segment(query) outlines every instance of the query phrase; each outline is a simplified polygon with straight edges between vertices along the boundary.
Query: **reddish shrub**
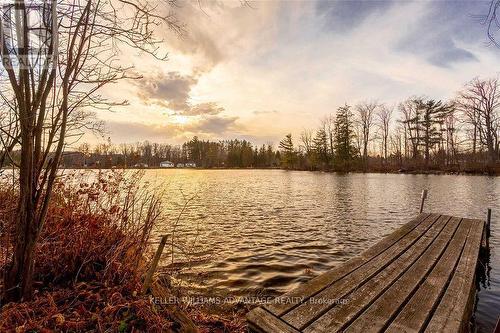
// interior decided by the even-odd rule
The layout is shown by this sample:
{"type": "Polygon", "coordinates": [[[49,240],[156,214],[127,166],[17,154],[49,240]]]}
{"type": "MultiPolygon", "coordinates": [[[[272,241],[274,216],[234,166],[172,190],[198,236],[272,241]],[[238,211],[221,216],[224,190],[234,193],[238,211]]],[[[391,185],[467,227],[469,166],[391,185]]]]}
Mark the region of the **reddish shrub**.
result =
{"type": "MultiPolygon", "coordinates": [[[[146,248],[152,228],[160,219],[160,202],[157,196],[140,183],[140,173],[126,179],[121,171],[98,172],[93,180],[85,183],[75,175],[65,177],[55,186],[46,221],[36,249],[35,274],[36,292],[32,301],[6,304],[0,310],[0,331],[48,331],[52,330],[67,331],[141,331],[164,332],[169,330],[170,324],[167,313],[162,313],[146,297],[138,296],[147,261],[146,248]]],[[[10,186],[0,186],[0,239],[2,246],[0,257],[0,268],[5,269],[9,261],[9,252],[12,247],[10,233],[14,227],[15,195],[10,186]]]]}

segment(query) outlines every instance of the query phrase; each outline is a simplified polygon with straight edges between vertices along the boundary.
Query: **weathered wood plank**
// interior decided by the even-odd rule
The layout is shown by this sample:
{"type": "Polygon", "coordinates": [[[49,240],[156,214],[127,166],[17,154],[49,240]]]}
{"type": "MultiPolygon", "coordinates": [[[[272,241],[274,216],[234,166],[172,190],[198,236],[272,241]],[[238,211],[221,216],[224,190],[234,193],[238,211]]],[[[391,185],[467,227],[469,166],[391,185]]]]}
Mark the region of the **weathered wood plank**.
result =
{"type": "Polygon", "coordinates": [[[299,333],[299,331],[294,328],[278,318],[264,309],[260,307],[258,307],[247,314],[247,320],[249,323],[249,327],[251,331],[258,332],[289,333],[299,333]]]}
{"type": "Polygon", "coordinates": [[[428,214],[422,215],[403,226],[404,231],[398,230],[366,251],[359,257],[354,258],[299,288],[278,298],[269,308],[281,314],[281,318],[265,308],[254,309],[247,315],[250,331],[261,332],[303,333],[324,332],[423,332],[466,332],[469,328],[469,320],[473,310],[475,291],[475,271],[484,235],[484,221],[428,214]],[[348,303],[334,303],[326,301],[346,298],[348,303]],[[287,301],[293,297],[297,303],[287,301]],[[319,285],[313,285],[314,280],[319,281],[319,285]]]}
{"type": "Polygon", "coordinates": [[[270,304],[265,305],[266,309],[277,316],[281,316],[301,303],[294,300],[303,298],[307,298],[319,292],[326,287],[330,285],[364,264],[381,253],[404,237],[421,223],[429,219],[437,219],[440,215],[432,214],[427,214],[423,213],[404,225],[359,255],[351,259],[339,266],[314,278],[310,281],[287,293],[278,298],[270,304]],[[282,302],[283,299],[293,300],[289,302],[282,302]]]}
{"type": "MultiPolygon", "coordinates": [[[[440,299],[444,293],[448,284],[452,277],[460,258],[463,253],[467,239],[470,235],[470,231],[461,247],[457,247],[456,251],[450,251],[443,255],[412,297],[406,305],[401,310],[389,326],[386,331],[391,333],[406,332],[419,332],[430,318],[435,308],[439,303],[440,299]]],[[[470,225],[469,229],[474,230],[472,220],[464,220],[462,223],[470,225]]]]}
{"type": "Polygon", "coordinates": [[[425,331],[428,332],[465,332],[468,330],[469,320],[473,310],[473,305],[476,291],[475,286],[475,273],[479,255],[481,238],[485,228],[484,221],[478,220],[474,220],[472,229],[469,235],[466,246],[460,259],[458,266],[446,291],[432,317],[425,331]]]}
{"type": "Polygon", "coordinates": [[[342,300],[348,293],[362,285],[366,281],[375,275],[396,259],[416,242],[421,237],[425,234],[431,226],[439,221],[445,224],[446,220],[442,221],[438,219],[431,218],[424,221],[397,242],[379,255],[322,291],[309,300],[284,315],[282,319],[294,326],[302,330],[329,309],[335,305],[335,300],[342,300]]]}
{"type": "Polygon", "coordinates": [[[335,306],[305,329],[304,332],[336,332],[340,331],[352,321],[355,317],[361,313],[379,296],[387,289],[415,262],[420,258],[434,241],[438,237],[450,238],[457,228],[460,221],[459,219],[451,219],[451,217],[441,216],[440,220],[445,223],[435,223],[428,232],[415,243],[409,250],[404,253],[381,272],[371,279],[361,287],[348,296],[349,301],[344,304],[340,304],[335,306]]]}
{"type": "Polygon", "coordinates": [[[461,251],[470,228],[470,223],[465,223],[461,222],[451,240],[441,239],[434,242],[430,252],[425,254],[413,265],[380,297],[361,315],[346,328],[344,332],[380,332],[390,323],[392,319],[398,312],[401,307],[413,293],[442,256],[446,258],[457,256],[461,251]]]}

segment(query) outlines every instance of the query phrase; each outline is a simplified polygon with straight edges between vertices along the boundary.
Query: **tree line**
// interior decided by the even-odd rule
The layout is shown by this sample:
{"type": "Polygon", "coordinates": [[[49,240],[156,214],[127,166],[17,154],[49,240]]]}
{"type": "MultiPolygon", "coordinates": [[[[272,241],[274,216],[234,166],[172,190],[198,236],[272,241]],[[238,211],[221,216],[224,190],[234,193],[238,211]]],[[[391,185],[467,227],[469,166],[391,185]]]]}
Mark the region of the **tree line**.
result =
{"type": "Polygon", "coordinates": [[[500,122],[499,111],[500,95],[498,78],[479,79],[475,78],[466,84],[454,99],[447,101],[437,100],[420,96],[413,96],[395,105],[390,105],[376,101],[366,101],[353,106],[347,104],[338,108],[336,113],[323,118],[317,130],[304,129],[298,139],[294,141],[290,133],[278,144],[281,154],[281,166],[290,169],[353,171],[419,171],[434,170],[453,171],[494,172],[498,169],[500,122]]]}
{"type": "MultiPolygon", "coordinates": [[[[454,99],[445,101],[419,96],[412,96],[395,105],[373,101],[366,101],[353,105],[344,104],[333,113],[322,118],[317,129],[304,129],[297,138],[288,133],[275,147],[272,143],[255,145],[248,141],[239,139],[212,141],[195,137],[181,145],[175,145],[145,141],[132,144],[114,144],[109,141],[91,147],[87,142],[80,145],[76,151],[67,153],[63,156],[62,163],[63,167],[97,167],[101,168],[145,166],[158,167],[162,161],[170,161],[174,164],[192,162],[202,168],[278,168],[302,170],[345,171],[396,171],[411,172],[426,171],[473,172],[477,173],[488,172],[493,173],[498,172],[500,119],[499,115],[500,95],[498,78],[481,79],[477,77],[463,86],[454,99]]],[[[10,155],[15,162],[20,160],[21,151],[12,151],[10,155]]],[[[9,164],[9,159],[5,159],[4,166],[9,164]]]]}
{"type": "Polygon", "coordinates": [[[215,141],[201,140],[196,136],[181,145],[174,145],[166,143],[157,143],[146,141],[129,144],[114,144],[109,141],[92,146],[87,143],[83,143],[73,152],[68,152],[63,158],[62,165],[67,168],[78,167],[110,168],[114,167],[127,168],[136,166],[159,167],[161,162],[169,161],[175,164],[182,163],[195,163],[197,167],[208,168],[278,168],[280,164],[280,152],[274,149],[271,144],[266,144],[255,146],[247,140],[236,139],[215,141]]]}
{"type": "Polygon", "coordinates": [[[275,147],[272,143],[258,146],[246,140],[201,140],[195,137],[181,145],[154,143],[147,141],[131,144],[114,145],[109,142],[100,144],[92,148],[86,143],[77,148],[80,155],[68,154],[63,160],[67,167],[86,165],[96,167],[130,167],[141,163],[155,168],[164,160],[176,163],[194,162],[200,168],[278,168],[302,170],[345,171],[400,171],[405,172],[434,171],[492,173],[498,172],[500,119],[499,115],[500,95],[498,78],[480,79],[476,78],[465,84],[453,99],[446,101],[419,96],[412,96],[394,105],[373,101],[366,101],[353,105],[344,104],[333,113],[322,118],[317,129],[304,129],[297,138],[288,133],[275,147]]]}

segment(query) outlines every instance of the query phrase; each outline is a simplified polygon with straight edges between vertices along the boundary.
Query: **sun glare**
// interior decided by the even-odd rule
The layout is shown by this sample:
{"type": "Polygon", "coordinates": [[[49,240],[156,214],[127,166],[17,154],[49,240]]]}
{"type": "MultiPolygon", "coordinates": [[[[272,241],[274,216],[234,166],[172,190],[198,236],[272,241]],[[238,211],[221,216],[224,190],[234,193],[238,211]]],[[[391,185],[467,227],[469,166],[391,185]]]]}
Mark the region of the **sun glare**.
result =
{"type": "Polygon", "coordinates": [[[188,123],[189,123],[189,117],[180,115],[175,115],[171,117],[173,123],[177,124],[184,125],[188,123]]]}

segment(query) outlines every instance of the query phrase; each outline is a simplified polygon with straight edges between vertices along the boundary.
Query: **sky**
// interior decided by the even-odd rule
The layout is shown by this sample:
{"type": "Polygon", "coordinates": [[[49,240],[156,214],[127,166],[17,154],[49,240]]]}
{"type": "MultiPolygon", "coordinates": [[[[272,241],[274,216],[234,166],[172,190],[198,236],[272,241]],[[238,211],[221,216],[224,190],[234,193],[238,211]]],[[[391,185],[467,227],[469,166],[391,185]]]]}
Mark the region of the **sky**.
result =
{"type": "MultiPolygon", "coordinates": [[[[164,143],[179,144],[193,137],[215,140],[233,138],[247,139],[257,144],[276,143],[289,132],[295,137],[305,128],[318,128],[321,119],[346,103],[350,105],[373,100],[393,105],[413,95],[421,95],[437,99],[451,99],[467,81],[477,76],[486,77],[496,76],[500,63],[500,50],[489,43],[480,16],[488,13],[489,1],[354,1],[250,1],[248,6],[242,6],[241,1],[179,1],[174,13],[185,26],[186,32],[181,38],[164,27],[156,31],[164,40],[162,51],[168,52],[168,61],[159,61],[131,50],[124,51],[120,61],[133,64],[144,77],[139,80],[121,82],[106,88],[104,94],[115,99],[127,99],[130,105],[96,113],[98,118],[106,122],[106,135],[115,143],[130,143],[146,140],[164,143]]],[[[100,141],[98,137],[87,135],[85,140],[93,142],[100,141]]]]}

